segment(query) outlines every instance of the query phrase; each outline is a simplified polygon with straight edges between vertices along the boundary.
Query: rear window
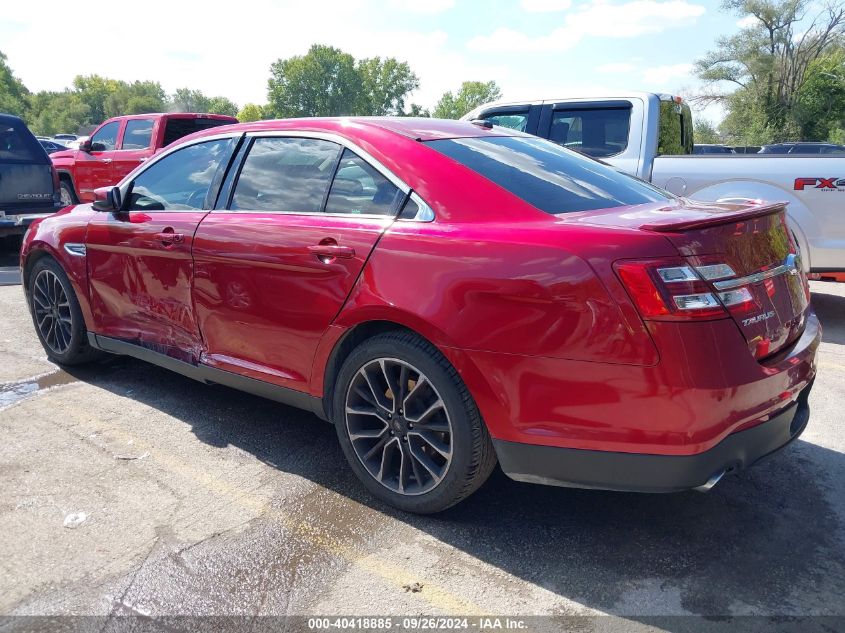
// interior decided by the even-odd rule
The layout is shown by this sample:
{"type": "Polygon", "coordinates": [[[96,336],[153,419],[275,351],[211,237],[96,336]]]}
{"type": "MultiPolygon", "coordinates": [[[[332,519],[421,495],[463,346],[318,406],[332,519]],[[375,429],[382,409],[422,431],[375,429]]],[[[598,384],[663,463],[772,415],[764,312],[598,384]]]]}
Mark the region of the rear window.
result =
{"type": "Polygon", "coordinates": [[[548,139],[565,147],[596,158],[610,157],[622,153],[627,148],[630,126],[631,106],[614,108],[570,109],[554,111],[548,139]]]}
{"type": "Polygon", "coordinates": [[[45,151],[32,134],[23,124],[13,121],[0,121],[0,161],[5,162],[32,163],[45,163],[49,162],[45,151]]]}
{"type": "Polygon", "coordinates": [[[171,118],[167,120],[163,143],[163,147],[185,136],[203,130],[224,125],[229,125],[236,122],[232,120],[225,120],[206,118],[171,118]]]}
{"type": "Polygon", "coordinates": [[[670,200],[671,195],[647,183],[543,139],[528,137],[474,137],[428,141],[428,145],[476,172],[541,210],[551,214],[586,211],[670,200]]]}

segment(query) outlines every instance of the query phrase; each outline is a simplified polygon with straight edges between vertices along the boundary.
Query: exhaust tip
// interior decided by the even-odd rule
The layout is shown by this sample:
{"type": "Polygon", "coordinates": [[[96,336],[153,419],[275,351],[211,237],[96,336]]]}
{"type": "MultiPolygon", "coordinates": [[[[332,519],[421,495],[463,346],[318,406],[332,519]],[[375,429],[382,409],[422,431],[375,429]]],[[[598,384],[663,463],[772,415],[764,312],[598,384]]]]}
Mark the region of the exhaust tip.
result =
{"type": "Polygon", "coordinates": [[[694,490],[701,492],[707,492],[711,490],[721,479],[725,475],[726,470],[722,470],[709,478],[708,481],[701,485],[694,488],[694,490]]]}

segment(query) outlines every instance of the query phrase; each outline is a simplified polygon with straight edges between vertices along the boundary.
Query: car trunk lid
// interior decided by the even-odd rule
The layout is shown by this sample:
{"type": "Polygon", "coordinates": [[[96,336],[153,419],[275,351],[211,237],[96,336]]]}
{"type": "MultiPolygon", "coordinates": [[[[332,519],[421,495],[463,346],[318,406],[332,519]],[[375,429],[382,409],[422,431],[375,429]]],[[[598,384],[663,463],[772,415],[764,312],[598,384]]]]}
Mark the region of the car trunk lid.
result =
{"type": "MultiPolygon", "coordinates": [[[[702,285],[736,322],[755,357],[761,359],[773,354],[797,338],[803,330],[809,301],[809,289],[785,217],[785,204],[742,203],[738,204],[705,203],[681,199],[670,204],[623,207],[583,215],[576,220],[595,224],[623,226],[661,234],[675,246],[692,273],[681,272],[684,266],[675,266],[670,273],[659,273],[669,279],[656,279],[670,292],[686,283],[702,285]],[[686,274],[697,276],[693,281],[680,278],[686,274]]],[[[724,315],[717,305],[714,313],[724,315]]]]}

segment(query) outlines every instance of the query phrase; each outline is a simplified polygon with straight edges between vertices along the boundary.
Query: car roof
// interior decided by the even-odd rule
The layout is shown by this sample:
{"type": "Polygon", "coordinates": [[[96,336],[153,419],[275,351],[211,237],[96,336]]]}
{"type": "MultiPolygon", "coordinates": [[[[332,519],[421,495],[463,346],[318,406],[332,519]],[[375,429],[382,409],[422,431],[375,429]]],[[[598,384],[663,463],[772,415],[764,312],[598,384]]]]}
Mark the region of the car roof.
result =
{"type": "Polygon", "coordinates": [[[179,141],[231,132],[292,131],[317,132],[332,132],[347,136],[356,136],[355,131],[385,131],[419,141],[427,141],[440,139],[493,136],[529,136],[521,132],[497,126],[487,127],[464,121],[428,118],[400,117],[319,117],[315,118],[280,119],[235,124],[202,130],[179,141]]]}

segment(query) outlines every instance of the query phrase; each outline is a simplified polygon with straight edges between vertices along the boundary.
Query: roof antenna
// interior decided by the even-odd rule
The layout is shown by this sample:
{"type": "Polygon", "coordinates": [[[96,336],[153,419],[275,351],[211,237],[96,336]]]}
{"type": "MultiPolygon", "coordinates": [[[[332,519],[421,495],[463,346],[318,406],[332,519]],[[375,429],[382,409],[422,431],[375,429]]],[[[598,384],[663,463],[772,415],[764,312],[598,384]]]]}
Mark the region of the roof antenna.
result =
{"type": "Polygon", "coordinates": [[[471,120],[472,125],[473,124],[486,129],[493,129],[493,124],[491,121],[482,119],[475,119],[471,120]]]}

